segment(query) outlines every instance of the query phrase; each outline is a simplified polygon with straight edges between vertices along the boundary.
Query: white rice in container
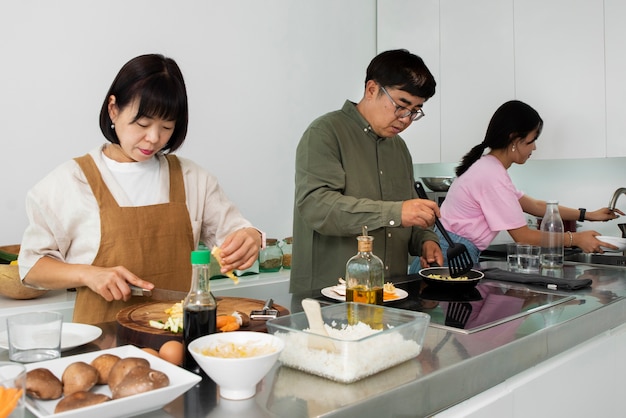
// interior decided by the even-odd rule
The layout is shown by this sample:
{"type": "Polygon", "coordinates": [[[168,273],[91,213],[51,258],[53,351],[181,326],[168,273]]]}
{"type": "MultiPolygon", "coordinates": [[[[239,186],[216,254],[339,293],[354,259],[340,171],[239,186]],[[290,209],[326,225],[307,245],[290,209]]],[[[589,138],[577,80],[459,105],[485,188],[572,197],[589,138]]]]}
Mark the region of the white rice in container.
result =
{"type": "Polygon", "coordinates": [[[309,334],[302,332],[285,333],[276,331],[275,335],[285,340],[285,347],[279,358],[284,365],[343,383],[350,383],[371,375],[413,358],[421,353],[421,347],[416,341],[404,339],[399,332],[388,331],[378,337],[369,338],[363,342],[358,340],[383,331],[373,329],[367,324],[360,322],[355,325],[344,325],[340,328],[335,328],[325,324],[329,336],[341,341],[332,340],[337,351],[333,352],[309,347],[309,334]]]}

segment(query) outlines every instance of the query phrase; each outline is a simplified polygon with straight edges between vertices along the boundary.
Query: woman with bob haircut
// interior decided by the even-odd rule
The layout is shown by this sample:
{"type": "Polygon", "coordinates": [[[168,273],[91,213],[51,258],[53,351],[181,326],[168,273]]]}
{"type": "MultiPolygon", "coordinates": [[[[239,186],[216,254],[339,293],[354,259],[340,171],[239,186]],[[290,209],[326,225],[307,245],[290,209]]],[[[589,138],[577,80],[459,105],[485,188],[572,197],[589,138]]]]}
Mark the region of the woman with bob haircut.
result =
{"type": "Polygon", "coordinates": [[[105,97],[100,114],[100,128],[107,142],[87,154],[64,163],[51,172],[28,192],[26,202],[29,224],[24,234],[18,259],[21,277],[25,285],[48,289],[77,288],[73,322],[96,323],[113,320],[119,310],[132,304],[145,302],[145,298],[131,296],[130,284],[147,289],[159,288],[182,291],[189,291],[191,276],[190,253],[202,242],[209,247],[220,245],[223,259],[222,272],[252,267],[262,242],[262,233],[251,225],[226,196],[215,177],[192,161],[172,155],[185,141],[188,123],[188,105],[186,89],[182,74],[175,60],[157,54],[134,57],[121,68],[105,97]]]}
{"type": "MultiPolygon", "coordinates": [[[[492,116],[483,141],[471,149],[463,158],[456,170],[457,177],[451,185],[441,206],[441,223],[454,241],[465,245],[472,256],[474,263],[478,263],[480,252],[487,248],[500,231],[507,231],[515,242],[536,245],[540,245],[540,231],[528,227],[524,213],[540,217],[545,214],[547,202],[530,197],[515,187],[507,171],[513,164],[525,164],[536,147],[536,142],[543,127],[543,121],[538,112],[526,103],[513,99],[501,105],[492,116]]],[[[589,230],[578,232],[564,232],[565,247],[577,246],[585,252],[603,252],[600,246],[617,248],[597,239],[599,232],[589,230]]],[[[605,221],[617,218],[617,214],[607,208],[590,211],[559,206],[560,214],[563,220],[594,221],[605,221]]],[[[444,264],[447,265],[447,243],[436,227],[444,257],[444,264]]],[[[417,272],[420,268],[419,260],[413,262],[409,272],[417,272]]],[[[615,209],[617,213],[623,215],[622,211],[615,209]]]]}

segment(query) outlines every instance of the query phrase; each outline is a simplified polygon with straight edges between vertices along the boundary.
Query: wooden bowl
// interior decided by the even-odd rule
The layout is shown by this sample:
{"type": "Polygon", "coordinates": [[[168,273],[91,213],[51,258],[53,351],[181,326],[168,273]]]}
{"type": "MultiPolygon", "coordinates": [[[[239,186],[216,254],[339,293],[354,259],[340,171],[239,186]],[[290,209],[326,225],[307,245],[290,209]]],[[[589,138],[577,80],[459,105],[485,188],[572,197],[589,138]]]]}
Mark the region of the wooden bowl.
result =
{"type": "Polygon", "coordinates": [[[36,298],[48,292],[48,290],[44,290],[34,289],[23,285],[20,279],[17,265],[0,264],[0,295],[13,299],[23,300],[36,298]]]}

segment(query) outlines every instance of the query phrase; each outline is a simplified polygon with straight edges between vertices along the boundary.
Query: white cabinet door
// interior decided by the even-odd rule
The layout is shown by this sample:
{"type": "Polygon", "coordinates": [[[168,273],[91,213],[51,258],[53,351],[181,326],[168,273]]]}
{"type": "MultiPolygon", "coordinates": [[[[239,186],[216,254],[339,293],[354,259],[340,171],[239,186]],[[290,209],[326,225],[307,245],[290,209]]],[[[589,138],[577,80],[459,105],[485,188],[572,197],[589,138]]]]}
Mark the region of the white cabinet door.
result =
{"type": "Polygon", "coordinates": [[[607,130],[607,148],[606,152],[608,157],[626,156],[626,50],[626,27],[623,23],[626,16],[626,3],[622,0],[605,0],[605,43],[606,65],[606,107],[607,116],[606,120],[607,130]]]}
{"type": "Polygon", "coordinates": [[[441,162],[457,162],[474,146],[482,142],[490,119],[495,110],[503,103],[514,98],[514,61],[513,0],[441,0],[440,28],[441,44],[440,82],[441,110],[441,162]]]}
{"type": "Polygon", "coordinates": [[[544,130],[537,143],[537,149],[532,158],[544,159],[605,157],[606,153],[604,47],[604,29],[603,0],[516,0],[514,4],[515,50],[515,85],[517,98],[533,106],[541,115],[544,121],[544,130]]]}
{"type": "Polygon", "coordinates": [[[426,116],[408,127],[401,135],[406,142],[412,155],[414,163],[435,163],[441,161],[440,133],[441,113],[440,107],[441,99],[441,89],[439,57],[439,0],[378,0],[377,47],[378,53],[387,50],[404,48],[421,57],[437,81],[437,93],[424,104],[424,111],[426,116]]]}

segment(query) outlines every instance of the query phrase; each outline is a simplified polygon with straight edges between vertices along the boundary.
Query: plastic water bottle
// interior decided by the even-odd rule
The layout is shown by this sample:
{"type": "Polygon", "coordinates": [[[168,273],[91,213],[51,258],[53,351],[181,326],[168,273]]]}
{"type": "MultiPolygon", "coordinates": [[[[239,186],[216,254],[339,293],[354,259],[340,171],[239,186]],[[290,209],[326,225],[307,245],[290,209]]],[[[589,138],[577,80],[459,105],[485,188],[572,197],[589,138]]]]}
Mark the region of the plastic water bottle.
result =
{"type": "Polygon", "coordinates": [[[558,208],[558,201],[550,200],[547,204],[546,212],[541,222],[540,230],[541,234],[541,252],[540,257],[542,269],[562,269],[564,261],[564,226],[558,208]]]}

